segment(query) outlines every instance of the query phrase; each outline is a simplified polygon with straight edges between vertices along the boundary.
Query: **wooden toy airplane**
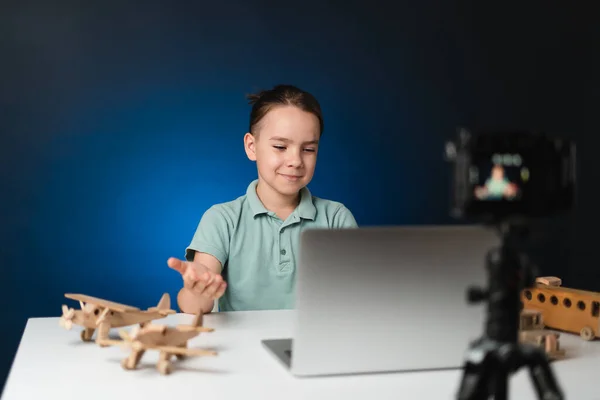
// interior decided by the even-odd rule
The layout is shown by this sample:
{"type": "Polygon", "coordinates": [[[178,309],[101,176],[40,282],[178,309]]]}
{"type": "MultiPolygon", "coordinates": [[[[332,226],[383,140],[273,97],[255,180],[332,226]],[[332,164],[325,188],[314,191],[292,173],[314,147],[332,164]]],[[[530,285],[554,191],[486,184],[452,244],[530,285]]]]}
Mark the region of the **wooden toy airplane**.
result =
{"type": "Polygon", "coordinates": [[[153,320],[163,318],[169,314],[175,314],[175,310],[170,309],[170,297],[168,293],[164,293],[156,307],[151,307],[146,310],[142,310],[135,307],[81,294],[75,294],[67,293],[64,297],[79,301],[81,309],[77,310],[69,308],[65,305],[62,306],[62,315],[59,322],[61,326],[69,331],[74,323],[85,328],[81,333],[81,339],[86,342],[92,341],[92,337],[95,330],[98,330],[97,339],[108,339],[109,332],[111,328],[122,327],[137,324],[143,325],[153,320]]]}
{"type": "Polygon", "coordinates": [[[135,326],[129,334],[122,329],[119,333],[123,340],[107,340],[109,339],[98,340],[98,344],[105,345],[117,345],[131,348],[131,352],[127,358],[123,359],[121,364],[124,369],[129,370],[135,370],[146,350],[155,350],[159,351],[159,359],[156,366],[157,370],[164,375],[171,374],[173,366],[170,360],[172,356],[182,359],[187,356],[216,356],[218,352],[199,349],[189,349],[187,346],[190,339],[197,336],[202,332],[211,332],[215,330],[211,328],[202,327],[202,314],[200,313],[195,318],[191,325],[180,325],[173,327],[162,325],[156,325],[149,323],[142,327],[135,326]]]}

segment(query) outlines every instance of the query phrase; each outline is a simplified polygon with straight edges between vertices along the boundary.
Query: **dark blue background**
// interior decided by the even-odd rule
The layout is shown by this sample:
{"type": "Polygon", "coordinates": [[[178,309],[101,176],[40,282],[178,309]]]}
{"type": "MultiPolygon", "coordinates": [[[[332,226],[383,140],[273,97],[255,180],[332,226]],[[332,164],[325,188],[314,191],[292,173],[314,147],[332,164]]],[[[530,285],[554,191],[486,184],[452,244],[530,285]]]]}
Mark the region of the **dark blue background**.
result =
{"type": "MultiPolygon", "coordinates": [[[[361,225],[448,223],[449,166],[443,160],[444,141],[453,136],[457,125],[497,128],[541,129],[579,140],[580,167],[593,161],[591,105],[593,82],[592,36],[583,19],[588,13],[573,10],[564,2],[554,9],[547,3],[520,2],[517,7],[435,1],[407,2],[406,6],[390,2],[326,1],[282,2],[252,1],[190,2],[73,2],[4,2],[0,14],[0,129],[1,195],[0,199],[2,339],[0,383],[8,368],[28,317],[59,316],[64,292],[82,292],[144,307],[153,305],[165,290],[175,299],[181,278],[164,263],[169,256],[182,257],[203,212],[211,205],[241,196],[257,171],[244,154],[242,138],[247,129],[249,109],[244,94],[279,83],[293,83],[314,93],[323,105],[326,128],[316,176],[310,187],[315,195],[345,202],[361,225]]],[[[558,219],[545,227],[549,242],[537,253],[545,272],[560,275],[570,285],[600,290],[600,274],[584,262],[592,241],[575,237],[573,226],[591,223],[595,202],[589,169],[583,168],[575,217],[558,219]]]]}

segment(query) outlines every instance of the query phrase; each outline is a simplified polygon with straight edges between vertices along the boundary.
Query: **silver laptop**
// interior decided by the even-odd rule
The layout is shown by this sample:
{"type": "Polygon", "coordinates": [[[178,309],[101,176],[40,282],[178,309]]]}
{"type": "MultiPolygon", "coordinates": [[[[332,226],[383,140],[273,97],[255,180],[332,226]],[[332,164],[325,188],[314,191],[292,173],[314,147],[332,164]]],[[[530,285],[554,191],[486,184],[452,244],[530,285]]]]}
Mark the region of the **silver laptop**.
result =
{"type": "Polygon", "coordinates": [[[487,285],[485,262],[486,253],[501,242],[494,232],[479,226],[426,226],[362,227],[358,229],[323,230],[307,230],[301,234],[293,338],[266,338],[262,343],[295,376],[310,376],[461,368],[469,342],[483,334],[486,304],[468,305],[465,292],[470,285],[487,285]]]}

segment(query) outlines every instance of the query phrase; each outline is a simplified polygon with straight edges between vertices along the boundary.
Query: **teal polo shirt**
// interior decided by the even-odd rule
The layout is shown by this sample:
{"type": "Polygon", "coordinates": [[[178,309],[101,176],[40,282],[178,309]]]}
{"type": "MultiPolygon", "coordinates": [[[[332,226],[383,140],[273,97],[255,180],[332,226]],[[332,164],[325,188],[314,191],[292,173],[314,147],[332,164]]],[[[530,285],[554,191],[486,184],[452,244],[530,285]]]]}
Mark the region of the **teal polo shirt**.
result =
{"type": "Polygon", "coordinates": [[[256,191],[257,179],[249,184],[246,193],[234,200],[212,206],[203,215],[198,225],[192,240],[185,252],[186,259],[191,261],[195,251],[211,254],[218,259],[223,267],[222,274],[228,285],[224,294],[219,300],[219,311],[290,309],[294,307],[295,284],[300,235],[303,230],[317,228],[357,228],[357,224],[352,214],[342,203],[323,199],[312,195],[307,187],[302,189],[299,205],[286,220],[282,220],[273,212],[267,210],[258,197],[256,191]]]}

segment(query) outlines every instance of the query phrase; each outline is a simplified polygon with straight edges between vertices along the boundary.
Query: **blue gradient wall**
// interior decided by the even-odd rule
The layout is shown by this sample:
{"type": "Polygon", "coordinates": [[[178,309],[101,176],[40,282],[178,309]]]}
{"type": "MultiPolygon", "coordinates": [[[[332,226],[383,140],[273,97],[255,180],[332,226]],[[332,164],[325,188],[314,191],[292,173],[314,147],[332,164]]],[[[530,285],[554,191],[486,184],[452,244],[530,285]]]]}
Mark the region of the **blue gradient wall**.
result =
{"type": "Polygon", "coordinates": [[[10,305],[6,317],[9,337],[1,360],[10,360],[27,317],[58,316],[65,292],[82,292],[144,307],[153,305],[166,290],[175,299],[181,278],[165,266],[168,256],[182,257],[202,214],[210,205],[240,196],[257,173],[243,151],[242,137],[247,128],[249,110],[244,94],[279,83],[292,83],[313,92],[323,104],[326,126],[315,178],[310,187],[314,194],[343,202],[353,211],[360,225],[448,223],[449,173],[443,159],[443,144],[458,125],[533,128],[572,133],[574,128],[565,107],[574,105],[550,100],[560,91],[562,98],[575,98],[573,85],[554,80],[551,88],[546,85],[561,67],[553,56],[566,50],[562,40],[572,32],[549,21],[524,38],[528,20],[513,16],[512,32],[497,32],[502,24],[479,18],[487,11],[451,9],[445,3],[361,8],[355,3],[304,2],[295,9],[260,1],[235,1],[197,5],[170,2],[109,7],[105,2],[78,8],[63,3],[38,1],[36,6],[8,5],[0,23],[9,33],[3,41],[1,117],[2,207],[2,303],[10,305]]]}

